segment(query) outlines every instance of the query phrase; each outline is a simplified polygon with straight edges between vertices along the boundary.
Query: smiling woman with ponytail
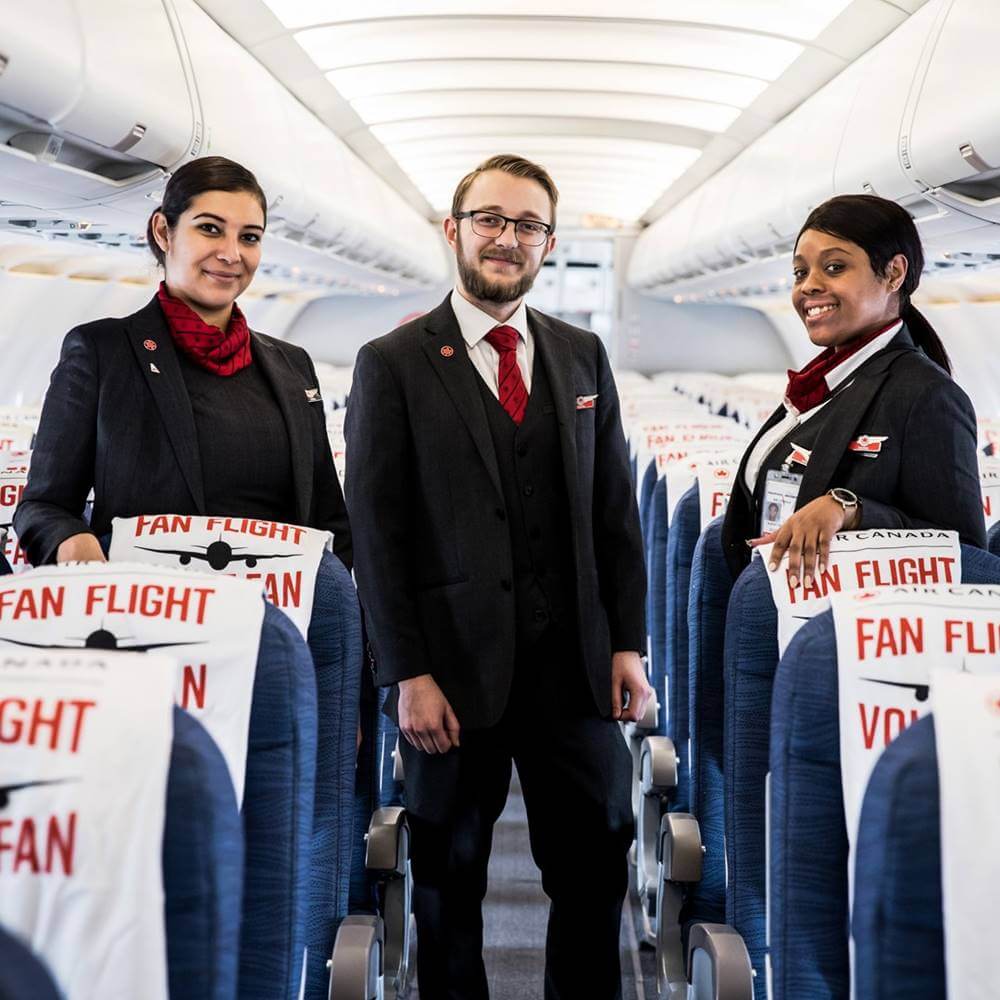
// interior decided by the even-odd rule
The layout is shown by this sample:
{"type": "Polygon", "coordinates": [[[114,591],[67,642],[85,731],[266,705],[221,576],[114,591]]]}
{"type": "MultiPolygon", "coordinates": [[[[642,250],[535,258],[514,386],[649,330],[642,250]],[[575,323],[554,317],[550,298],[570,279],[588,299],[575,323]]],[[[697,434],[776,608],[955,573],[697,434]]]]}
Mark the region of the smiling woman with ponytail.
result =
{"type": "Polygon", "coordinates": [[[259,265],[266,222],[266,198],[253,174],[246,167],[220,156],[192,160],[174,173],[148,223],[146,241],[164,276],[151,302],[133,315],[89,322],[68,332],[44,402],[24,498],[14,517],[19,539],[31,563],[104,560],[98,539],[110,531],[112,518],[147,514],[200,514],[261,518],[333,531],[335,552],[350,567],[351,547],[346,510],[327,437],[322,402],[313,363],[302,348],[250,330],[236,300],[249,286],[259,265]],[[81,515],[92,488],[95,502],[89,524],[81,515]]]}
{"type": "Polygon", "coordinates": [[[790,371],[785,403],[769,418],[745,454],[724,523],[723,542],[733,575],[742,571],[754,547],[773,541],[770,568],[774,570],[787,550],[789,576],[807,581],[825,568],[831,537],[841,530],[931,527],[958,531],[963,542],[985,547],[985,528],[979,488],[975,413],[967,396],[951,378],[950,360],[937,332],[911,301],[925,264],[919,236],[910,214],[893,202],[869,194],[834,197],[811,212],[797,237],[792,264],[792,302],[813,344],[824,350],[800,371],[790,371]]]}

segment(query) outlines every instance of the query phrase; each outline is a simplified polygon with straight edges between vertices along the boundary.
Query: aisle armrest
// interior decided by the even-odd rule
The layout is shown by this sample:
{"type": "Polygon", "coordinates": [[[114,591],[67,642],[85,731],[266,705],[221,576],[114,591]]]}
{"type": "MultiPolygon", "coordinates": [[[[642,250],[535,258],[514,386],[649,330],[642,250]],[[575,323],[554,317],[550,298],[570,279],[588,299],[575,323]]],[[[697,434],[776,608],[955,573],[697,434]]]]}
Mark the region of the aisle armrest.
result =
{"type": "Polygon", "coordinates": [[[701,880],[704,851],[698,822],[693,815],[685,813],[668,813],[662,816],[659,834],[659,856],[656,904],[656,971],[658,992],[661,997],[682,998],[687,996],[688,978],[682,939],[681,911],[684,899],[685,886],[701,880]]]}
{"type": "Polygon", "coordinates": [[[382,995],[381,979],[382,971],[383,925],[378,916],[354,915],[345,917],[338,930],[331,958],[328,963],[330,972],[328,1000],[375,1000],[382,995]]]}
{"type": "Polygon", "coordinates": [[[655,943],[655,901],[658,887],[659,849],[661,819],[666,810],[668,797],[676,787],[678,779],[678,761],[673,741],[666,737],[650,736],[643,739],[640,749],[638,776],[639,795],[636,822],[637,839],[636,852],[636,885],[646,919],[642,934],[650,944],[655,943]]]}
{"type": "Polygon", "coordinates": [[[741,936],[730,925],[705,923],[694,925],[690,931],[688,943],[688,970],[694,996],[708,1000],[753,1000],[753,986],[754,976],[748,952],[741,936]]]}

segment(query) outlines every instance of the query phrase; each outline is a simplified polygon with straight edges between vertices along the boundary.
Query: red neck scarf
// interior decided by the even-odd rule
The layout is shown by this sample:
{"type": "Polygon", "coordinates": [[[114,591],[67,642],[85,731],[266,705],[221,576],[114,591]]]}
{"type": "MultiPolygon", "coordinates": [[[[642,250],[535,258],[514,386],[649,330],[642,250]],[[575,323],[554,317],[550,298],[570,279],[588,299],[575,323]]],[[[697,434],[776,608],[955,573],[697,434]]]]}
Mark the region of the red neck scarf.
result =
{"type": "Polygon", "coordinates": [[[248,366],[252,361],[249,329],[245,319],[238,307],[234,304],[231,317],[226,331],[206,323],[185,303],[169,294],[165,282],[161,282],[157,294],[160,305],[166,319],[174,344],[195,364],[219,376],[230,376],[248,366]]]}
{"type": "Polygon", "coordinates": [[[879,336],[885,333],[899,322],[898,318],[887,325],[869,334],[857,338],[838,351],[833,347],[827,348],[798,372],[788,370],[788,384],[786,390],[786,400],[800,413],[807,412],[825,401],[830,396],[830,390],[825,378],[830,372],[879,336]]]}

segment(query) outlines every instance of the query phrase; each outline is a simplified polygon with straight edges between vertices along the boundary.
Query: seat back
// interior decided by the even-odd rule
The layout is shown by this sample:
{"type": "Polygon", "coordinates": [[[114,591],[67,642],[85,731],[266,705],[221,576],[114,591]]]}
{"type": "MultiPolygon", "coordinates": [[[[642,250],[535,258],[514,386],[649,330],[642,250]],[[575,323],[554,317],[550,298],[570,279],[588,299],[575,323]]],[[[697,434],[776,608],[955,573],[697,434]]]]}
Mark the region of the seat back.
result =
{"type": "Polygon", "coordinates": [[[928,715],[914,723],[887,747],[873,769],[864,797],[857,845],[852,929],[855,946],[855,996],[860,1000],[928,1000],[946,996],[944,921],[943,916],[939,782],[934,722],[928,715]]]}
{"type": "Polygon", "coordinates": [[[667,551],[669,534],[667,504],[667,480],[662,475],[655,484],[647,517],[646,566],[648,586],[647,593],[647,616],[649,636],[649,652],[648,673],[659,698],[662,687],[656,682],[663,677],[667,642],[666,615],[668,582],[667,577],[667,551]]]}
{"type": "Polygon", "coordinates": [[[701,881],[692,885],[683,918],[723,923],[725,914],[725,873],[723,795],[723,713],[724,709],[723,656],[726,610],[733,581],[721,545],[721,518],[709,525],[698,540],[692,562],[688,610],[689,648],[688,681],[688,711],[690,738],[690,809],[698,821],[705,853],[701,881]]]}
{"type": "Polygon", "coordinates": [[[239,982],[240,1000],[295,1000],[299,995],[310,892],[310,850],[313,834],[313,808],[315,793],[317,724],[316,679],[312,659],[300,632],[283,612],[267,603],[264,614],[250,722],[243,813],[246,843],[246,856],[239,982]]]}
{"type": "MultiPolygon", "coordinates": [[[[824,612],[797,632],[776,670],[772,700],[770,746],[769,850],[770,878],[767,899],[772,1000],[789,1000],[814,996],[846,998],[849,994],[848,883],[849,846],[841,771],[839,700],[836,644],[832,612],[824,612]]],[[[962,581],[968,584],[1000,584],[1000,560],[981,549],[962,545],[962,581]]]]}
{"type": "Polygon", "coordinates": [[[331,956],[338,925],[348,915],[352,859],[355,854],[363,854],[363,841],[354,837],[354,818],[360,690],[363,654],[360,611],[353,579],[338,558],[324,551],[316,581],[308,641],[315,670],[318,717],[315,796],[306,943],[308,951],[306,997],[326,1000],[329,981],[326,960],[331,956]]]}
{"type": "Polygon", "coordinates": [[[678,757],[678,783],[672,808],[683,812],[689,809],[690,787],[688,704],[689,633],[688,624],[688,609],[691,587],[692,565],[700,531],[699,488],[695,485],[686,491],[676,506],[667,540],[666,565],[665,654],[662,667],[655,670],[651,681],[664,708],[659,715],[659,732],[672,740],[678,757]]]}
{"type": "Polygon", "coordinates": [[[60,994],[43,960],[18,939],[0,928],[0,1000],[60,1000],[60,994]]]}
{"type": "Polygon", "coordinates": [[[1000,556],[1000,521],[990,527],[987,538],[987,549],[992,555],[1000,556]]]}
{"type": "Polygon", "coordinates": [[[243,830],[230,775],[223,756],[201,723],[177,706],[173,712],[173,737],[167,782],[166,811],[162,851],[169,995],[187,1000],[236,1000],[244,856],[243,830]]]}
{"type": "Polygon", "coordinates": [[[724,755],[725,829],[728,872],[726,919],[743,938],[756,973],[755,992],[758,1000],[765,995],[766,981],[764,971],[766,944],[765,785],[768,763],[772,686],[778,662],[777,616],[767,569],[762,559],[755,558],[734,584],[727,612],[724,661],[725,686],[724,755]]]}

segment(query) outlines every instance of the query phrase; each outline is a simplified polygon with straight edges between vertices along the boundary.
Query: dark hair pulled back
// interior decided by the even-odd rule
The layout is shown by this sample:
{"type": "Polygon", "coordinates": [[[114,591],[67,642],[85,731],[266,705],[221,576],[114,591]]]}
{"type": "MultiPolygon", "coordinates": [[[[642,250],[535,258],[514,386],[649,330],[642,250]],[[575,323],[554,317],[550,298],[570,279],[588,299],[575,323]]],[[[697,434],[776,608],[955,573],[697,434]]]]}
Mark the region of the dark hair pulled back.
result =
{"type": "Polygon", "coordinates": [[[939,336],[926,318],[911,302],[911,296],[918,287],[924,266],[924,256],[919,235],[910,214],[895,202],[873,195],[844,195],[829,199],[811,212],[799,232],[795,245],[806,230],[814,230],[847,240],[861,247],[867,253],[873,272],[880,277],[886,277],[891,260],[899,253],[908,260],[907,272],[899,291],[900,318],[904,320],[915,342],[927,356],[950,374],[950,361],[939,336]]]}
{"type": "Polygon", "coordinates": [[[157,212],[162,212],[170,229],[174,229],[181,214],[188,209],[195,198],[208,191],[246,192],[256,197],[262,209],[266,227],[267,209],[266,196],[253,173],[240,164],[221,156],[206,156],[189,161],[172,174],[165,188],[162,204],[152,213],[147,223],[146,236],[147,244],[160,266],[164,266],[165,254],[154,239],[153,218],[157,212]]]}

